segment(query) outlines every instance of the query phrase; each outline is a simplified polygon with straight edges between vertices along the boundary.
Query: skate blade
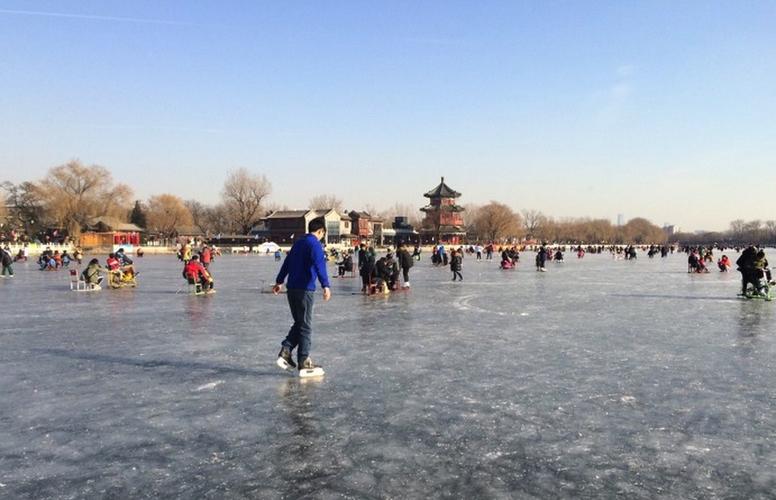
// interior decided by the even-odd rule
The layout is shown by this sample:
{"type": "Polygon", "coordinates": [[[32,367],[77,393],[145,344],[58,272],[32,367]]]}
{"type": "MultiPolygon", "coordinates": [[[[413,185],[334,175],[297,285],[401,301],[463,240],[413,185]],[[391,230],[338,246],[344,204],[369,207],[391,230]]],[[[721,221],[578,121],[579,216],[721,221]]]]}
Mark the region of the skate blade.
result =
{"type": "Polygon", "coordinates": [[[290,371],[294,369],[289,363],[282,358],[278,357],[276,363],[281,369],[288,371],[290,371]]]}
{"type": "Polygon", "coordinates": [[[299,378],[318,377],[323,376],[325,373],[321,367],[317,367],[312,369],[303,369],[299,371],[299,378]]]}

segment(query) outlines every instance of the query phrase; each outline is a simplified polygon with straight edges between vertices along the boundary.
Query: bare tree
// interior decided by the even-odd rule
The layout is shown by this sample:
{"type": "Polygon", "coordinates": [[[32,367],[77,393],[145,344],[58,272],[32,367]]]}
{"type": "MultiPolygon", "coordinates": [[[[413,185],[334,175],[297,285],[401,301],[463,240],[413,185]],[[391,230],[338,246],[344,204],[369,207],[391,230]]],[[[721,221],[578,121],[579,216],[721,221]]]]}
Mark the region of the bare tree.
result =
{"type": "Polygon", "coordinates": [[[776,240],[776,220],[765,220],[765,225],[766,237],[771,244],[776,240]]]}
{"type": "Polygon", "coordinates": [[[17,185],[10,182],[4,182],[1,187],[6,193],[6,203],[11,209],[7,217],[7,222],[11,227],[22,230],[28,235],[33,235],[48,224],[48,218],[39,186],[31,182],[23,182],[17,185]]]}
{"type": "Polygon", "coordinates": [[[201,231],[206,234],[209,234],[210,230],[209,217],[209,212],[213,209],[196,200],[186,200],[184,203],[191,215],[193,225],[197,227],[201,231]]]}
{"type": "Polygon", "coordinates": [[[533,233],[529,239],[538,239],[544,242],[556,242],[562,240],[561,231],[561,225],[554,218],[541,215],[538,221],[534,221],[533,224],[535,228],[533,233]]]}
{"type": "Polygon", "coordinates": [[[222,203],[209,208],[207,212],[207,226],[209,227],[212,234],[220,235],[227,234],[232,234],[236,232],[235,223],[231,217],[228,208],[222,203]]]}
{"type": "Polygon", "coordinates": [[[271,192],[271,184],[265,175],[256,175],[249,173],[244,167],[229,173],[223,187],[222,194],[223,203],[238,227],[242,234],[247,234],[257,220],[262,214],[262,205],[271,192]]]}
{"type": "Polygon", "coordinates": [[[377,216],[377,215],[379,211],[375,206],[370,204],[366,204],[363,209],[363,211],[373,216],[377,216]]]}
{"type": "Polygon", "coordinates": [[[0,194],[0,222],[4,223],[4,222],[8,215],[7,204],[7,202],[4,195],[0,194]]]}
{"type": "Polygon", "coordinates": [[[475,222],[478,218],[479,212],[482,207],[481,205],[471,204],[465,204],[464,207],[466,215],[465,222],[465,227],[467,234],[477,236],[477,228],[475,222]]]}
{"type": "Polygon", "coordinates": [[[178,229],[183,226],[191,226],[193,222],[191,213],[181,198],[170,194],[162,194],[153,196],[149,199],[146,214],[148,229],[160,234],[165,237],[175,237],[178,233],[178,229]]]}
{"type": "Polygon", "coordinates": [[[87,166],[75,159],[66,164],[51,169],[40,185],[42,196],[47,209],[55,223],[67,230],[70,235],[78,235],[83,227],[87,225],[93,217],[110,216],[125,220],[127,216],[132,190],[124,184],[115,184],[109,171],[103,167],[95,165],[87,166]]]}
{"type": "Polygon", "coordinates": [[[513,211],[510,207],[502,203],[491,201],[491,202],[479,208],[474,219],[471,221],[474,228],[479,239],[483,239],[487,241],[496,242],[511,238],[516,238],[520,236],[522,232],[520,216],[513,211]]]}
{"type": "Polygon", "coordinates": [[[747,240],[751,242],[759,242],[763,238],[764,234],[762,227],[762,222],[759,220],[754,220],[746,223],[743,228],[744,233],[747,240]]]}
{"type": "Polygon", "coordinates": [[[526,237],[530,239],[535,238],[543,223],[547,223],[547,218],[540,211],[532,209],[523,209],[521,212],[523,220],[523,226],[526,232],[526,237]]]}
{"type": "Polygon", "coordinates": [[[745,221],[741,219],[737,219],[730,222],[730,231],[733,237],[737,239],[742,239],[744,231],[745,221]]]}
{"type": "Polygon", "coordinates": [[[625,225],[620,228],[622,232],[624,243],[645,244],[662,243],[666,241],[667,237],[665,232],[659,227],[652,223],[648,220],[643,218],[638,217],[629,220],[625,225]]]}
{"type": "Polygon", "coordinates": [[[343,210],[343,200],[334,195],[328,194],[324,194],[318,195],[310,199],[309,204],[309,209],[316,210],[333,209],[341,214],[343,210]]]}

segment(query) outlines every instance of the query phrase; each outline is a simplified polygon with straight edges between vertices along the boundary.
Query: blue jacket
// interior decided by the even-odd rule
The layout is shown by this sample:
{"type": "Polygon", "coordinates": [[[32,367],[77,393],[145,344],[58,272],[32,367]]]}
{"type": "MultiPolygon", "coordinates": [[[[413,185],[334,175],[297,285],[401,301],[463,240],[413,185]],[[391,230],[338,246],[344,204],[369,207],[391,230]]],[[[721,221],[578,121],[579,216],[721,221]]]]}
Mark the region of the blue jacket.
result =
{"type": "Polygon", "coordinates": [[[296,241],[284,261],[276,279],[276,284],[283,284],[288,276],[287,288],[292,289],[316,291],[316,277],[324,289],[330,287],[325,258],[321,244],[312,234],[307,234],[302,238],[296,241]]]}

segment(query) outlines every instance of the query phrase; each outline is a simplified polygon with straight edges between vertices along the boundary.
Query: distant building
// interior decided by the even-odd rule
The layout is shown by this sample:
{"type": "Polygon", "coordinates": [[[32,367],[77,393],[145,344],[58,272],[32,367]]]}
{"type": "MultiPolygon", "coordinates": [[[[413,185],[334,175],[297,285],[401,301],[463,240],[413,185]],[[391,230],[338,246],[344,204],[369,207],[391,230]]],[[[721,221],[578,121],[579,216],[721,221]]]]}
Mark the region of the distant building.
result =
{"type": "Polygon", "coordinates": [[[409,224],[407,216],[398,216],[394,218],[393,227],[393,237],[394,245],[397,246],[402,243],[413,244],[420,242],[419,234],[411,224],[409,224]]]}
{"type": "Polygon", "coordinates": [[[375,245],[380,246],[385,244],[384,221],[378,218],[372,218],[370,221],[372,236],[373,234],[373,241],[375,245]]]}
{"type": "Polygon", "coordinates": [[[109,217],[99,217],[92,220],[86,227],[86,231],[81,234],[80,239],[80,246],[87,248],[107,248],[115,246],[124,246],[128,247],[139,246],[141,243],[141,234],[145,230],[131,223],[121,222],[120,220],[109,217]]]}
{"type": "Polygon", "coordinates": [[[261,234],[264,238],[274,242],[286,244],[291,243],[306,233],[310,222],[315,218],[324,217],[327,229],[325,243],[340,243],[342,217],[336,210],[330,209],[322,210],[291,210],[275,211],[260,220],[264,227],[260,231],[256,230],[256,234],[261,234]]]}
{"type": "Polygon", "coordinates": [[[664,229],[663,230],[667,236],[672,236],[682,231],[680,229],[678,226],[674,225],[665,224],[662,229],[664,229]]]}
{"type": "Polygon", "coordinates": [[[372,241],[374,234],[374,229],[372,223],[373,216],[367,212],[361,211],[351,211],[348,215],[351,221],[351,235],[358,241],[372,241]]]}
{"type": "Polygon", "coordinates": [[[437,243],[442,242],[454,244],[458,244],[466,234],[462,212],[464,208],[455,202],[462,194],[446,186],[443,176],[439,185],[423,195],[429,199],[429,204],[420,209],[425,215],[421,232],[422,240],[427,243],[437,243]]]}
{"type": "Polygon", "coordinates": [[[622,214],[618,214],[617,217],[617,226],[623,226],[625,223],[624,215],[622,214]]]}
{"type": "Polygon", "coordinates": [[[351,228],[352,228],[352,222],[350,218],[346,214],[340,216],[340,227],[339,231],[340,237],[340,242],[345,243],[352,244],[354,243],[354,239],[351,228]]]}

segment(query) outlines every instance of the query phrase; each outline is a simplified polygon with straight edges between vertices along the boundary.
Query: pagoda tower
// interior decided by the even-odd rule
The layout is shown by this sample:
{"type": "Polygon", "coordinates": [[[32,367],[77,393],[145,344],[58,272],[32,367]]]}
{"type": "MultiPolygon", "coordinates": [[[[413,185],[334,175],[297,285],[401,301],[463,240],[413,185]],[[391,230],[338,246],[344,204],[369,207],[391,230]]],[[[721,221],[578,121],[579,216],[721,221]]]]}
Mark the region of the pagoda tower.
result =
{"type": "Polygon", "coordinates": [[[444,177],[442,177],[440,184],[430,191],[423,195],[429,199],[429,204],[420,209],[425,215],[421,232],[426,243],[442,243],[459,244],[466,233],[462,213],[465,209],[456,203],[456,199],[462,195],[445,184],[444,177]]]}

